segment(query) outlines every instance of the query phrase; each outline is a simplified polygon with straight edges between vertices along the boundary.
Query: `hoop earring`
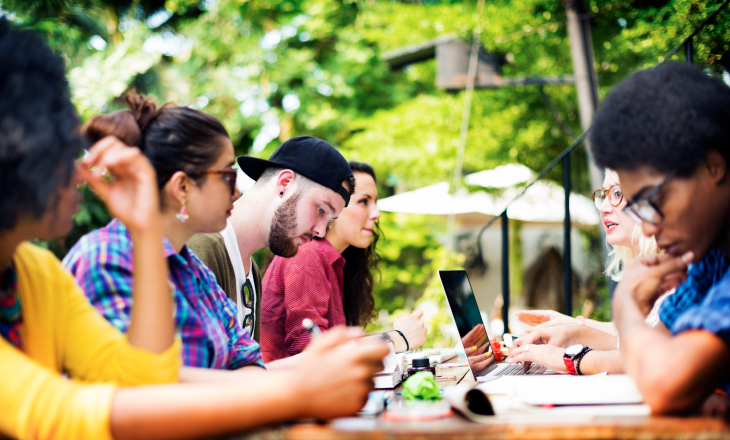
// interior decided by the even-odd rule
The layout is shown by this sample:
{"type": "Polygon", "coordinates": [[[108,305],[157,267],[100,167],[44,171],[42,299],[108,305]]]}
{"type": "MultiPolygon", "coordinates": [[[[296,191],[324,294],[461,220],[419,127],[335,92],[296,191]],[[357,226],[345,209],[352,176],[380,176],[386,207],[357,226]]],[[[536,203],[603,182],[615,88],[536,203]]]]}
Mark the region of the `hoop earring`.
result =
{"type": "Polygon", "coordinates": [[[176,217],[181,223],[185,223],[189,218],[189,215],[187,214],[186,207],[186,202],[184,198],[183,198],[182,202],[182,206],[180,211],[176,216],[176,217]]]}

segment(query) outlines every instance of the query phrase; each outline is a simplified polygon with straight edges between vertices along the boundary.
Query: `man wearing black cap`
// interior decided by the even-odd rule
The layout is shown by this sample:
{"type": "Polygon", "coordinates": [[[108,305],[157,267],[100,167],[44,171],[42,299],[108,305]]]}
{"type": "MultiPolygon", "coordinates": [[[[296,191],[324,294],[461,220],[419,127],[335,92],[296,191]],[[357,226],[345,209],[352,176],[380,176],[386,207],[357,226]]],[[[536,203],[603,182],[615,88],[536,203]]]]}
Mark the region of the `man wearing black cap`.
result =
{"type": "Polygon", "coordinates": [[[197,234],[187,244],[215,274],[218,282],[229,297],[237,303],[239,325],[250,330],[255,340],[260,341],[261,291],[261,275],[251,255],[259,250],[268,246],[274,254],[287,258],[295,256],[299,246],[315,237],[324,237],[329,222],[336,218],[347,204],[355,188],[355,181],[347,161],[336,149],[323,140],[307,136],[299,136],[282,143],[268,160],[241,155],[237,161],[241,170],[257,183],[236,201],[226,229],[216,234],[197,234]]]}

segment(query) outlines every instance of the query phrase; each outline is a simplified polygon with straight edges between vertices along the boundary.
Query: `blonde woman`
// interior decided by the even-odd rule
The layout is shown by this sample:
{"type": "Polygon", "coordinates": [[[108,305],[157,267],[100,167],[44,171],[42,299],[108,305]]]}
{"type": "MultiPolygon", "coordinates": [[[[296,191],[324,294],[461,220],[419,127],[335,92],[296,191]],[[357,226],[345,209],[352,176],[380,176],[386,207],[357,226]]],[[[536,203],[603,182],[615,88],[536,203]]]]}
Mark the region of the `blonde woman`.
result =
{"type": "MultiPolygon", "coordinates": [[[[593,198],[599,210],[602,224],[606,233],[606,240],[609,250],[606,266],[606,275],[615,282],[621,281],[622,267],[628,262],[638,257],[660,253],[654,237],[647,237],[643,235],[641,229],[623,210],[627,202],[624,198],[618,182],[618,176],[614,171],[606,170],[603,187],[593,193],[593,198]]],[[[579,316],[574,318],[552,310],[525,310],[517,312],[517,316],[520,321],[536,328],[543,328],[555,326],[575,324],[589,327],[613,334],[617,333],[613,322],[601,322],[579,316]]],[[[653,326],[659,322],[658,307],[664,297],[661,297],[647,317],[647,323],[653,326]]]]}
{"type": "MultiPolygon", "coordinates": [[[[601,322],[579,316],[575,318],[550,310],[537,310],[517,312],[518,319],[522,322],[535,326],[528,336],[516,340],[506,362],[513,363],[536,363],[561,373],[594,374],[606,371],[616,374],[624,372],[623,363],[618,348],[620,344],[616,328],[612,322],[601,322]],[[564,357],[567,348],[582,343],[586,351],[580,353],[580,357],[566,363],[564,357]]],[[[640,228],[623,210],[627,203],[620,188],[618,178],[615,172],[607,170],[602,189],[594,191],[593,198],[599,210],[602,224],[606,233],[606,238],[610,251],[608,257],[606,273],[614,281],[620,281],[624,264],[637,257],[655,254],[660,252],[655,240],[644,236],[640,228]]],[[[658,307],[663,297],[658,300],[647,317],[647,323],[653,326],[659,322],[658,307]]],[[[673,291],[670,285],[664,291],[673,291]]]]}

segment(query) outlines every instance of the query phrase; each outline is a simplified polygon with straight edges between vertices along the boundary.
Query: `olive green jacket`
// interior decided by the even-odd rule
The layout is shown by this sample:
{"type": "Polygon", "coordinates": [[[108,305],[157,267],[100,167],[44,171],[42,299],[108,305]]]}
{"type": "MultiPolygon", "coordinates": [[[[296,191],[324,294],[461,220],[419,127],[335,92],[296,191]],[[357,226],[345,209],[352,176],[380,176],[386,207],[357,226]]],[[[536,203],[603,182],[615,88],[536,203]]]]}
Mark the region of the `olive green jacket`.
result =
{"type": "MultiPolygon", "coordinates": [[[[188,247],[208,266],[215,275],[218,283],[229,298],[235,303],[237,303],[237,298],[235,273],[223,239],[220,233],[201,233],[193,236],[187,243],[188,247]]],[[[260,327],[262,292],[262,284],[261,275],[256,263],[252,260],[253,277],[255,286],[256,304],[253,339],[260,343],[260,327]]]]}

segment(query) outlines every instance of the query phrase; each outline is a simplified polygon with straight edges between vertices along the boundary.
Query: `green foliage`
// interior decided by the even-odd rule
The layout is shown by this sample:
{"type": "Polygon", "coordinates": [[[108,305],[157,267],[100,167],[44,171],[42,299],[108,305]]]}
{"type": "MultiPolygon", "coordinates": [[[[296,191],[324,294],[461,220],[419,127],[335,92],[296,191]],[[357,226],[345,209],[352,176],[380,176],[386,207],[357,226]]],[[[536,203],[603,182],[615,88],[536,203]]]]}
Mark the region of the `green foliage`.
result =
{"type": "Polygon", "coordinates": [[[388,213],[383,213],[380,223],[384,236],[379,243],[379,252],[381,256],[380,273],[381,277],[375,288],[375,293],[377,300],[376,306],[378,310],[383,309],[390,311],[407,308],[411,309],[415,300],[419,298],[427,285],[431,275],[429,263],[433,260],[428,251],[441,248],[434,234],[438,224],[424,216],[411,216],[388,213]]]}
{"type": "Polygon", "coordinates": [[[431,260],[428,269],[431,276],[422,296],[415,304],[416,308],[424,311],[424,319],[427,331],[427,339],[423,347],[447,348],[456,347],[458,343],[458,334],[448,310],[443,290],[436,275],[437,270],[462,268],[464,263],[463,255],[450,252],[446,248],[429,249],[426,254],[431,260]]]}
{"type": "Polygon", "coordinates": [[[522,230],[524,222],[520,220],[513,219],[509,221],[510,225],[510,242],[509,246],[510,272],[510,291],[513,299],[517,301],[520,297],[523,289],[523,280],[524,276],[523,263],[523,255],[522,230]]]}
{"type": "Polygon", "coordinates": [[[590,316],[590,318],[598,321],[605,322],[611,321],[611,300],[607,278],[601,274],[594,277],[594,282],[596,286],[597,297],[596,300],[596,306],[590,316]]]}
{"type": "Polygon", "coordinates": [[[368,327],[368,331],[374,331],[384,328],[391,328],[394,319],[398,314],[419,310],[423,310],[428,332],[426,347],[451,347],[455,345],[453,324],[449,315],[445,308],[445,299],[436,274],[438,269],[451,269],[463,267],[464,259],[463,255],[450,252],[437,242],[437,234],[445,232],[445,223],[425,216],[415,216],[384,213],[380,223],[385,236],[379,249],[382,258],[380,266],[381,278],[375,287],[376,309],[389,312],[387,318],[373,323],[368,327]]]}
{"type": "MultiPolygon", "coordinates": [[[[263,0],[0,0],[0,9],[10,11],[13,20],[39,32],[67,61],[73,98],[83,119],[123,107],[122,97],[131,87],[156,96],[159,102],[189,103],[223,120],[238,152],[267,157],[280,142],[295,135],[316,135],[339,147],[347,158],[371,163],[380,177],[381,196],[452,179],[465,94],[435,89],[436,64],[433,60],[392,71],[381,58],[384,52],[450,34],[469,42],[480,26],[482,45],[503,61],[503,77],[547,77],[573,74],[564,0],[497,0],[487,2],[481,18],[476,11],[477,1],[263,0]],[[162,20],[154,23],[155,14],[162,14],[162,20]]],[[[653,65],[721,4],[721,0],[637,0],[629,2],[590,0],[592,36],[601,97],[631,72],[653,65]]],[[[517,161],[539,172],[572,140],[546,106],[539,87],[530,86],[475,91],[464,159],[464,174],[517,161]]],[[[380,222],[383,229],[381,279],[376,289],[377,307],[390,313],[420,307],[429,310],[443,306],[443,296],[433,275],[437,268],[461,267],[463,258],[446,251],[437,240],[444,224],[427,219],[386,214],[380,222]]],[[[730,14],[726,11],[694,38],[695,61],[712,74],[723,74],[730,66],[730,14]]],[[[109,215],[87,188],[72,236],[47,244],[61,256],[81,233],[106,224],[109,215]]],[[[561,119],[576,134],[580,133],[576,93],[571,85],[542,87],[561,119]]],[[[571,155],[571,173],[574,190],[589,195],[585,150],[579,149],[571,155]]],[[[446,317],[433,312],[428,343],[449,345],[446,317]]],[[[604,284],[596,280],[597,306],[593,315],[607,312],[604,284]]],[[[560,182],[559,166],[547,177],[560,182]]],[[[683,61],[683,50],[672,59],[683,61]]]]}

